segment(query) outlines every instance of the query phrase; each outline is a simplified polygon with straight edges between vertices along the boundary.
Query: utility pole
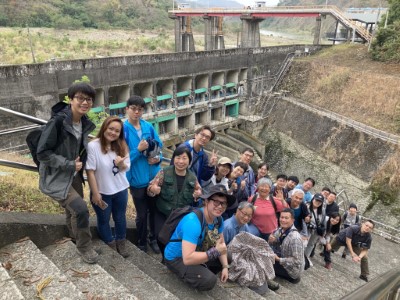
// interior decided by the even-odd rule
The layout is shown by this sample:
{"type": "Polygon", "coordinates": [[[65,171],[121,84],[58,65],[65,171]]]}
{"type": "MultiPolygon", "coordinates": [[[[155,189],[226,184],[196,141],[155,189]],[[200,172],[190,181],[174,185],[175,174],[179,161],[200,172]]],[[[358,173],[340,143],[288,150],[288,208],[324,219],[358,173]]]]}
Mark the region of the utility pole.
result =
{"type": "Polygon", "coordinates": [[[26,27],[27,25],[28,33],[28,37],[31,51],[33,62],[34,63],[36,63],[35,55],[34,52],[31,38],[29,26],[27,23],[26,27]]]}

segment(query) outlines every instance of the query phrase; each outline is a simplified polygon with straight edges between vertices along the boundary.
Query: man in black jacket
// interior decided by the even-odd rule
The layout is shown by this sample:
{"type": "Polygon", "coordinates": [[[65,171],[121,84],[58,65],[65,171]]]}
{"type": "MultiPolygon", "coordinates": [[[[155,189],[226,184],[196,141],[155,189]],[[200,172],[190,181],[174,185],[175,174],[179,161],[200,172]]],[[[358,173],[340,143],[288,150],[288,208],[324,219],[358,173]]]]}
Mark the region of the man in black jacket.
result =
{"type": "Polygon", "coordinates": [[[42,132],[37,149],[37,157],[40,163],[39,170],[40,179],[39,186],[42,192],[57,201],[65,209],[67,225],[71,238],[75,240],[78,254],[82,256],[83,260],[88,263],[96,263],[99,255],[93,250],[89,225],[89,213],[87,205],[83,198],[83,171],[87,156],[88,135],[95,129],[95,125],[86,117],[93,104],[95,93],[94,88],[85,83],[76,83],[71,86],[68,91],[69,105],[61,101],[52,107],[52,117],[42,132]]]}

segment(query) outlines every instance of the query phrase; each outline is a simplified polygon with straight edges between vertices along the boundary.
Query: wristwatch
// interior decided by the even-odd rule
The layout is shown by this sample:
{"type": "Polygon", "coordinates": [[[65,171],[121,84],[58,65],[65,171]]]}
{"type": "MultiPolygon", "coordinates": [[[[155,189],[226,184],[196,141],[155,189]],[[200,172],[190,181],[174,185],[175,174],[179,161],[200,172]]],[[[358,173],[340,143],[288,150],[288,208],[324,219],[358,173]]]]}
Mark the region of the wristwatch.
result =
{"type": "Polygon", "coordinates": [[[231,268],[230,267],[229,263],[228,265],[222,265],[222,269],[226,268],[227,269],[231,268]]]}

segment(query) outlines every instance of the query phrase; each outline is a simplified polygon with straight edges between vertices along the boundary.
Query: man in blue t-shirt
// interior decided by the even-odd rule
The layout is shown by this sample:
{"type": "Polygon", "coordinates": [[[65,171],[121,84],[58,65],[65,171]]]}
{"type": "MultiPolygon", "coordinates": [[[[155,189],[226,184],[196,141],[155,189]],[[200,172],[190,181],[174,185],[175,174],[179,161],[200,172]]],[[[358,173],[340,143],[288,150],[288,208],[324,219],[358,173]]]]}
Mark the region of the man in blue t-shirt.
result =
{"type": "Polygon", "coordinates": [[[202,220],[193,212],[188,214],[181,219],[171,237],[171,240],[176,240],[168,243],[164,251],[165,263],[167,267],[181,278],[190,286],[199,290],[210,290],[216,285],[217,276],[203,264],[209,264],[218,259],[221,265],[217,271],[221,270],[221,281],[225,283],[228,278],[228,272],[227,249],[222,232],[224,228],[221,215],[227,207],[232,205],[235,201],[235,197],[228,194],[224,185],[216,185],[210,188],[209,193],[202,196],[204,200],[204,207],[200,209],[202,213],[202,220]]]}

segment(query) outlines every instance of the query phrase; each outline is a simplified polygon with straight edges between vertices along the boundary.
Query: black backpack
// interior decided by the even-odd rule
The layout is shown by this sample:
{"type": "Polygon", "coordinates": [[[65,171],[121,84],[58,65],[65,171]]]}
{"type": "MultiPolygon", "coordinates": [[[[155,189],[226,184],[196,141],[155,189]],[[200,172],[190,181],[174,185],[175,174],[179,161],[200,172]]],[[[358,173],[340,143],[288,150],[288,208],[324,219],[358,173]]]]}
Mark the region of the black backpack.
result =
{"type": "MultiPolygon", "coordinates": [[[[40,163],[37,158],[37,150],[40,138],[42,133],[46,126],[47,125],[42,125],[39,127],[34,129],[28,134],[26,138],[26,142],[31,154],[32,158],[38,169],[39,169],[40,163]]],[[[57,137],[60,138],[61,134],[62,125],[64,118],[60,117],[54,117],[57,130],[57,137]]],[[[59,145],[60,141],[58,140],[57,142],[57,146],[59,145]]]]}
{"type": "Polygon", "coordinates": [[[166,246],[170,242],[177,242],[182,240],[171,240],[171,237],[177,226],[183,217],[189,213],[194,212],[197,216],[199,220],[202,225],[201,230],[201,234],[202,234],[204,227],[203,215],[202,211],[198,209],[191,206],[183,206],[185,207],[173,209],[163,225],[158,235],[158,240],[162,245],[166,246]]]}
{"type": "MultiPolygon", "coordinates": [[[[183,217],[192,212],[194,212],[198,218],[201,224],[201,230],[199,238],[200,239],[204,231],[205,224],[202,211],[198,208],[190,206],[183,206],[185,207],[175,209],[171,212],[160,231],[158,235],[158,241],[165,247],[170,242],[181,242],[181,239],[171,239],[171,237],[180,221],[181,221],[183,217]]],[[[222,223],[222,217],[218,217],[218,222],[217,226],[220,227],[222,223]]]]}

